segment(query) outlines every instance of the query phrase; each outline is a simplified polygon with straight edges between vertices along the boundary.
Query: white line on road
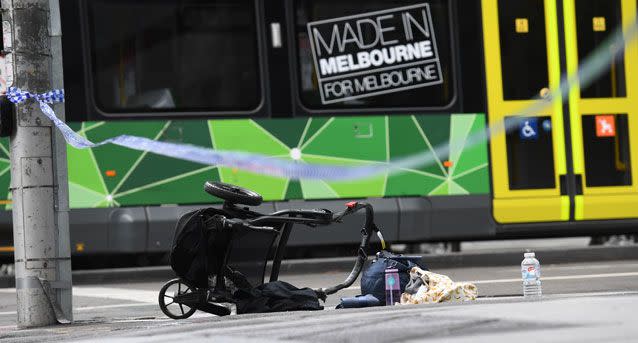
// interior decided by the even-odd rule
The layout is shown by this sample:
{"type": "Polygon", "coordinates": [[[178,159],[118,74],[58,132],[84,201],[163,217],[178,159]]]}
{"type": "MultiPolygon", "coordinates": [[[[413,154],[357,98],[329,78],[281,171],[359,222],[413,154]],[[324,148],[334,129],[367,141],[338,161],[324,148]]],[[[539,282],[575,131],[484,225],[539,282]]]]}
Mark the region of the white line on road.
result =
{"type": "Polygon", "coordinates": [[[105,305],[95,306],[79,307],[74,309],[74,310],[81,311],[88,311],[101,309],[120,308],[133,307],[152,306],[154,305],[159,306],[158,304],[144,303],[134,303],[132,304],[125,304],[105,305]]]}
{"type": "MultiPolygon", "coordinates": [[[[622,273],[615,273],[593,274],[577,275],[555,276],[551,276],[541,277],[541,281],[552,280],[561,280],[580,279],[603,278],[623,277],[638,276],[638,272],[624,272],[622,273]]],[[[522,278],[513,278],[511,279],[502,279],[486,280],[482,280],[468,281],[476,284],[505,283],[516,282],[521,282],[522,278]]]]}
{"type": "MultiPolygon", "coordinates": [[[[89,297],[94,297],[107,299],[124,300],[146,303],[158,303],[159,288],[157,291],[139,290],[122,288],[100,287],[94,287],[74,286],[72,292],[74,296],[89,297]]],[[[0,289],[0,293],[15,293],[15,288],[0,289]]]]}
{"type": "MultiPolygon", "coordinates": [[[[622,273],[615,273],[593,274],[576,275],[558,276],[549,276],[541,277],[541,281],[552,280],[561,280],[580,279],[603,278],[625,277],[638,276],[638,272],[624,272],[622,273]]],[[[477,284],[483,284],[504,283],[521,282],[522,279],[518,278],[513,278],[509,279],[503,279],[483,280],[465,281],[477,284]]],[[[360,286],[352,286],[345,289],[347,290],[360,290],[360,286]]]]}
{"type": "MultiPolygon", "coordinates": [[[[139,307],[141,307],[152,306],[156,304],[144,303],[136,303],[132,304],[121,304],[109,305],[93,306],[81,307],[77,307],[72,310],[76,311],[91,311],[96,310],[116,308],[139,307]]],[[[16,315],[16,311],[6,311],[4,312],[0,312],[0,315],[16,315]]]]}
{"type": "Polygon", "coordinates": [[[73,295],[78,296],[103,298],[107,299],[126,300],[140,302],[157,304],[158,302],[159,289],[155,291],[140,290],[121,288],[99,287],[85,287],[73,287],[73,295]]]}
{"type": "Polygon", "coordinates": [[[638,267],[638,263],[620,263],[618,264],[594,264],[572,265],[567,265],[549,264],[545,266],[547,270],[557,271],[572,270],[582,270],[605,269],[611,269],[620,267],[625,268],[634,268],[638,267]]]}

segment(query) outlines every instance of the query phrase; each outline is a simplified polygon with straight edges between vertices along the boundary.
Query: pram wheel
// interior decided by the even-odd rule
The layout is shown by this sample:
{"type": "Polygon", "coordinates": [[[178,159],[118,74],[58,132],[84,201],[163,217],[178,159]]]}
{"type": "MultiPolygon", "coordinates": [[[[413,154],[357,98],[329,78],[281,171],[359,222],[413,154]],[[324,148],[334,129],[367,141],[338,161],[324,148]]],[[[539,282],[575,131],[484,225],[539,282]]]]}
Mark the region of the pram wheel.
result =
{"type": "Polygon", "coordinates": [[[206,192],[214,196],[233,204],[238,204],[252,206],[257,206],[261,204],[263,200],[261,195],[253,191],[240,187],[234,185],[221,182],[214,182],[206,181],[204,187],[206,192]]]}
{"type": "Polygon", "coordinates": [[[158,299],[160,308],[164,314],[173,319],[186,319],[196,312],[196,308],[185,304],[185,303],[178,298],[184,299],[186,297],[191,305],[193,304],[193,299],[196,303],[198,297],[195,288],[185,281],[181,279],[174,279],[167,282],[160,290],[158,299]]]}

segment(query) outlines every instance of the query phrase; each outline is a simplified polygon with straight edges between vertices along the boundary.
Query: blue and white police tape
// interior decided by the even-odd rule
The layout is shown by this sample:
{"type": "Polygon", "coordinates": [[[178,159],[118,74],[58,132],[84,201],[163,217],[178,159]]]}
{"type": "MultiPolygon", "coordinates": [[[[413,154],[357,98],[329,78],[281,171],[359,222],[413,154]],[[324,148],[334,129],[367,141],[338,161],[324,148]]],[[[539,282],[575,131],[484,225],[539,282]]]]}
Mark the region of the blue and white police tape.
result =
{"type": "Polygon", "coordinates": [[[261,174],[291,178],[336,180],[337,179],[354,179],[377,174],[386,167],[378,166],[367,166],[352,168],[342,166],[316,165],[294,162],[268,156],[241,152],[220,151],[197,146],[158,141],[139,136],[121,135],[95,143],[78,134],[56,116],[49,104],[64,101],[64,90],[56,90],[42,94],[34,94],[11,86],[6,95],[10,101],[17,104],[33,98],[38,101],[42,111],[54,124],[61,132],[68,144],[79,149],[92,148],[107,144],[113,144],[137,150],[146,151],[166,156],[203,164],[237,168],[261,174]]]}
{"type": "MultiPolygon", "coordinates": [[[[393,161],[355,166],[312,164],[275,158],[270,156],[240,152],[224,151],[184,144],[157,141],[142,137],[122,135],[95,143],[76,133],[56,116],[49,104],[64,101],[64,90],[55,90],[41,94],[34,94],[11,86],[6,95],[10,101],[17,104],[30,99],[37,100],[43,113],[48,117],[61,132],[68,144],[79,149],[96,147],[110,143],[129,148],[208,165],[237,168],[260,174],[297,179],[347,180],[369,178],[380,174],[400,172],[405,169],[434,164],[437,160],[437,156],[447,156],[450,151],[450,144],[443,144],[427,151],[393,161]]],[[[465,148],[483,143],[492,136],[518,128],[525,115],[533,115],[539,113],[555,101],[568,101],[570,90],[576,87],[586,87],[604,72],[615,60],[619,59],[628,43],[634,40],[638,32],[638,21],[624,29],[620,28],[606,40],[583,62],[576,74],[563,77],[559,86],[542,99],[538,98],[529,106],[516,113],[512,113],[512,121],[490,123],[490,127],[469,136],[464,142],[465,148]]]]}

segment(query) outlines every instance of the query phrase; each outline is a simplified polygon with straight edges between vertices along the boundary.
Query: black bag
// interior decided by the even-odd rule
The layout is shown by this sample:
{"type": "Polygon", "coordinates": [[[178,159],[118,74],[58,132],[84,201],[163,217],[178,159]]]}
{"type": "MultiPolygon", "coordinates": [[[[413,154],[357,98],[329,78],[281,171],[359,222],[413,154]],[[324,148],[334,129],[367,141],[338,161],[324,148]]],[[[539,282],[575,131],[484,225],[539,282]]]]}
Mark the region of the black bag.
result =
{"type": "Polygon", "coordinates": [[[178,276],[191,283],[196,287],[203,287],[207,286],[206,260],[206,229],[203,214],[203,210],[197,210],[185,214],[180,217],[176,225],[175,232],[169,258],[171,267],[178,276]]]}
{"type": "Polygon", "coordinates": [[[206,221],[216,215],[227,215],[223,211],[212,208],[207,208],[185,213],[177,222],[172,246],[169,257],[171,267],[179,277],[189,282],[196,287],[208,287],[208,275],[217,272],[223,262],[232,235],[229,231],[213,230],[207,227],[206,221]]]}
{"type": "Polygon", "coordinates": [[[206,208],[186,213],[180,217],[176,225],[174,237],[169,257],[171,266],[177,276],[191,283],[193,287],[201,288],[209,286],[209,278],[213,279],[220,273],[237,287],[245,287],[247,283],[258,285],[263,283],[267,256],[278,234],[277,232],[256,232],[244,230],[226,230],[212,225],[224,225],[214,218],[220,216],[231,218],[233,214],[220,209],[206,208]]]}
{"type": "Polygon", "coordinates": [[[424,270],[428,270],[425,265],[421,260],[422,256],[404,256],[386,251],[382,251],[377,254],[375,259],[365,268],[361,277],[361,294],[371,294],[382,302],[380,303],[385,303],[385,269],[390,268],[394,268],[398,270],[401,292],[404,292],[406,286],[410,280],[409,271],[412,267],[417,266],[424,270]]]}
{"type": "Polygon", "coordinates": [[[241,289],[235,292],[234,296],[237,300],[237,314],[250,313],[259,313],[289,311],[297,311],[320,310],[324,309],[319,302],[318,297],[315,291],[309,288],[298,288],[284,281],[275,281],[266,283],[251,289],[241,289]]]}

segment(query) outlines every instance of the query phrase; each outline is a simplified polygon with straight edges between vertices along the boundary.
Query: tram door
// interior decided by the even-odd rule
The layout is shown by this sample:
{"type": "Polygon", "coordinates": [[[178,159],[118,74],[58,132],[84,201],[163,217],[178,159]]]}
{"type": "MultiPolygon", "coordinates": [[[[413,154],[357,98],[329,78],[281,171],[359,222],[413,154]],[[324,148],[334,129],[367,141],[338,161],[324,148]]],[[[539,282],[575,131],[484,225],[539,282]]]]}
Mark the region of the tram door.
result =
{"type": "Polygon", "coordinates": [[[567,72],[571,75],[592,51],[602,46],[603,41],[620,25],[629,25],[636,18],[636,0],[567,0],[561,2],[550,0],[482,0],[489,125],[507,123],[517,115],[524,117],[509,133],[494,136],[490,144],[492,173],[494,218],[501,223],[633,218],[638,217],[638,70],[638,43],[634,42],[613,61],[608,61],[608,70],[593,83],[572,88],[565,107],[560,100],[535,112],[519,113],[550,88],[554,89],[559,86],[561,74],[567,72]],[[564,38],[564,50],[559,47],[559,38],[564,38]]]}
{"type": "MultiPolygon", "coordinates": [[[[575,195],[575,220],[638,218],[638,43],[632,41],[624,52],[619,52],[616,61],[608,60],[608,71],[587,86],[576,87],[570,92],[569,101],[574,173],[578,176],[583,175],[577,181],[582,183],[582,191],[575,195]]],[[[622,24],[624,28],[636,20],[636,0],[564,0],[567,70],[571,73],[575,72],[582,61],[622,24]]],[[[611,46],[612,52],[618,50],[616,46],[611,46]]]]}
{"type": "MultiPolygon", "coordinates": [[[[510,125],[519,111],[532,105],[532,101],[560,84],[560,65],[558,43],[556,0],[483,0],[482,4],[488,104],[488,118],[490,125],[510,125]]],[[[516,124],[517,128],[505,134],[495,134],[490,141],[493,195],[493,214],[497,222],[504,223],[543,221],[569,221],[570,196],[560,190],[566,174],[565,140],[563,126],[563,112],[561,103],[557,103],[534,112],[527,112],[523,121],[516,124]]]]}

